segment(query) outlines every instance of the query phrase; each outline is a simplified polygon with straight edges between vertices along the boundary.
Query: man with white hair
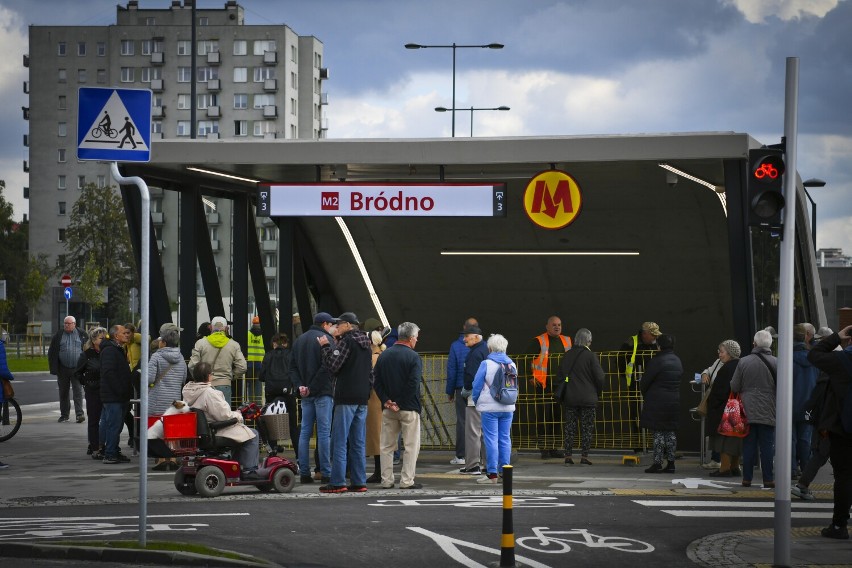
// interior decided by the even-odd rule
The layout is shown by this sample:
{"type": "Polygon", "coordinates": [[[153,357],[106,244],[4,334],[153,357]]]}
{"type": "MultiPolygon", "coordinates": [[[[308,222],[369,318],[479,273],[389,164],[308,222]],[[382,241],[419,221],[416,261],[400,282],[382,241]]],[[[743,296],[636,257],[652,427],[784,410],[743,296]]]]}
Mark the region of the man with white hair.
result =
{"type": "Polygon", "coordinates": [[[85,333],[76,327],[76,317],[68,315],[64,318],[63,329],[59,331],[53,336],[48,352],[49,372],[57,377],[60,403],[60,415],[58,422],[69,422],[70,402],[69,389],[73,390],[73,398],[76,416],[76,422],[81,423],[85,421],[85,416],[83,406],[83,388],[78,378],[75,377],[75,371],[83,351],[82,347],[88,339],[85,333]]]}
{"type": "Polygon", "coordinates": [[[742,485],[747,488],[752,482],[755,453],[759,446],[764,488],[775,488],[773,467],[776,411],[775,405],[777,376],[777,359],[771,354],[772,336],[767,330],[759,330],[754,337],[754,345],[751,354],[741,358],[735,370],[731,383],[731,392],[740,393],[743,406],[750,425],[749,433],[743,441],[743,476],[742,485]]]}
{"type": "Polygon", "coordinates": [[[212,318],[210,335],[201,338],[195,344],[188,365],[190,374],[198,363],[203,361],[211,364],[213,377],[212,386],[223,393],[227,401],[232,404],[232,381],[245,375],[247,368],[247,363],[239,344],[227,336],[228,324],[224,317],[219,316],[212,318]]]}

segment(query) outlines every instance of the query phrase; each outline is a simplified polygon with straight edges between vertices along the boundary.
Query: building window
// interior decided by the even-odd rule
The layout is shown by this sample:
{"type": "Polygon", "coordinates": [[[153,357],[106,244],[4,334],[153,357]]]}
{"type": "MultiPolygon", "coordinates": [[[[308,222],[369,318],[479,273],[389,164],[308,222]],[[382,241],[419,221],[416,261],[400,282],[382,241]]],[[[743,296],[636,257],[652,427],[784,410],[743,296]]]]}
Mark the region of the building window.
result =
{"type": "Polygon", "coordinates": [[[315,67],[319,69],[320,68],[322,67],[322,58],[321,54],[317,53],[314,53],[315,67]]]}
{"type": "Polygon", "coordinates": [[[209,80],[214,80],[219,78],[218,71],[218,67],[197,67],[197,82],[201,83],[205,83],[209,80]]]}
{"type": "Polygon", "coordinates": [[[219,106],[219,95],[216,93],[198,94],[197,101],[197,108],[202,109],[207,109],[208,107],[212,107],[219,106]]]}
{"type": "Polygon", "coordinates": [[[106,187],[106,176],[100,173],[97,177],[97,187],[101,189],[106,187]]]}
{"type": "Polygon", "coordinates": [[[263,82],[267,79],[275,79],[275,67],[257,67],[253,69],[253,82],[263,82]]]}
{"type": "Polygon", "coordinates": [[[177,136],[181,137],[182,136],[191,136],[191,126],[190,121],[178,121],[177,126],[177,136]]]}
{"type": "Polygon", "coordinates": [[[294,97],[290,99],[291,103],[290,114],[295,116],[297,113],[297,101],[294,97]]]}
{"type": "Polygon", "coordinates": [[[218,40],[202,40],[197,42],[197,55],[205,55],[209,53],[219,52],[219,47],[218,40]]]}
{"type": "Polygon", "coordinates": [[[145,20],[145,25],[148,26],[152,26],[156,25],[156,18],[154,17],[146,17],[145,20]]]}
{"type": "Polygon", "coordinates": [[[152,53],[164,53],[164,40],[160,38],[156,38],[152,40],[152,53]]]}
{"type": "Polygon", "coordinates": [[[66,161],[66,149],[64,148],[59,148],[58,150],[58,154],[57,161],[60,163],[65,163],[66,161]]]}
{"type": "Polygon", "coordinates": [[[66,238],[66,229],[64,228],[59,228],[58,231],[58,242],[65,242],[66,238]]]}
{"type": "Polygon", "coordinates": [[[209,18],[207,17],[199,17],[198,20],[198,25],[201,26],[208,26],[209,24],[209,18]]]}
{"type": "Polygon", "coordinates": [[[219,120],[203,120],[198,122],[198,136],[205,137],[209,135],[214,135],[219,133],[219,120]]]}
{"type": "Polygon", "coordinates": [[[275,105],[275,99],[273,94],[255,94],[253,101],[253,108],[257,109],[261,109],[266,106],[275,105]]]}
{"type": "Polygon", "coordinates": [[[255,121],[253,125],[253,132],[254,136],[263,136],[269,133],[275,132],[275,126],[274,122],[270,121],[255,121]]]}
{"type": "Polygon", "coordinates": [[[238,93],[234,95],[234,100],[233,109],[246,109],[248,101],[248,95],[244,93],[238,93]]]}
{"type": "Polygon", "coordinates": [[[58,135],[59,137],[63,137],[67,136],[67,123],[65,122],[59,122],[58,125],[58,135]]]}
{"type": "Polygon", "coordinates": [[[63,216],[66,215],[66,202],[62,201],[61,201],[59,202],[58,203],[58,214],[63,216]]]}
{"type": "Polygon", "coordinates": [[[67,73],[66,69],[59,69],[58,72],[58,82],[61,83],[66,83],[67,81],[67,73]]]}
{"type": "Polygon", "coordinates": [[[59,95],[58,98],[58,108],[61,110],[67,110],[67,97],[64,95],[59,95]]]}
{"type": "Polygon", "coordinates": [[[186,83],[191,82],[192,75],[191,74],[191,67],[178,67],[177,81],[179,82],[186,83]]]}
{"type": "Polygon", "coordinates": [[[152,51],[153,40],[141,40],[141,55],[151,55],[152,51]]]}
{"type": "Polygon", "coordinates": [[[187,94],[179,94],[177,102],[177,108],[183,110],[190,109],[191,101],[191,95],[187,94]]]}
{"type": "Polygon", "coordinates": [[[148,83],[152,80],[162,79],[162,68],[158,67],[146,67],[141,69],[141,81],[147,83],[148,83]]]}
{"type": "Polygon", "coordinates": [[[297,138],[297,134],[296,125],[291,123],[290,128],[290,137],[293,139],[297,138]]]}
{"type": "Polygon", "coordinates": [[[121,82],[125,83],[130,82],[135,82],[135,68],[129,67],[121,67],[121,82]]]}
{"type": "Polygon", "coordinates": [[[152,97],[152,108],[161,108],[163,105],[163,96],[161,95],[155,95],[153,96],[152,97]]]}
{"type": "Polygon", "coordinates": [[[243,56],[247,54],[247,44],[246,40],[234,40],[233,45],[233,55],[238,56],[243,56]]]}
{"type": "Polygon", "coordinates": [[[78,180],[77,186],[78,190],[82,190],[85,187],[86,183],[86,179],[85,175],[79,175],[77,176],[78,180]]]}
{"type": "Polygon", "coordinates": [[[96,45],[96,55],[99,57],[104,57],[106,54],[106,43],[104,42],[97,42],[96,45]]]}
{"type": "Polygon", "coordinates": [[[162,127],[162,121],[152,121],[152,133],[159,133],[161,134],[163,132],[162,127]]]}
{"type": "Polygon", "coordinates": [[[248,122],[245,120],[235,120],[234,123],[234,136],[248,136],[248,122]]]}
{"type": "Polygon", "coordinates": [[[177,55],[191,55],[191,47],[192,49],[191,41],[187,40],[179,40],[177,43],[177,55]]]}
{"type": "Polygon", "coordinates": [[[106,70],[104,69],[98,69],[97,72],[97,79],[96,79],[98,84],[105,84],[106,82],[106,70]]]}
{"type": "Polygon", "coordinates": [[[298,78],[297,80],[297,75],[295,72],[291,72],[290,77],[291,75],[291,86],[294,90],[295,89],[297,88],[298,78]]]}
{"type": "Polygon", "coordinates": [[[297,60],[298,55],[297,48],[295,45],[291,45],[291,61],[295,63],[297,60]]]}
{"type": "Polygon", "coordinates": [[[61,190],[65,190],[67,188],[66,181],[66,176],[64,175],[59,175],[57,179],[57,189],[61,190]]]}
{"type": "Polygon", "coordinates": [[[86,56],[87,52],[87,49],[86,42],[78,42],[77,45],[77,55],[80,56],[86,56]]]}
{"type": "Polygon", "coordinates": [[[77,79],[78,83],[86,83],[87,81],[87,70],[85,69],[78,69],[78,75],[77,79]]]}
{"type": "Polygon", "coordinates": [[[66,42],[58,42],[57,47],[57,55],[60,56],[66,56],[67,52],[67,47],[66,42]]]}
{"type": "Polygon", "coordinates": [[[120,53],[123,56],[133,56],[135,51],[134,46],[134,40],[121,40],[121,44],[120,53]]]}
{"type": "Polygon", "coordinates": [[[233,83],[243,83],[247,82],[247,68],[243,67],[235,67],[233,71],[233,83]]]}
{"type": "Polygon", "coordinates": [[[266,52],[270,51],[271,52],[277,51],[277,47],[276,40],[255,40],[253,44],[253,51],[254,55],[262,55],[266,52]]]}

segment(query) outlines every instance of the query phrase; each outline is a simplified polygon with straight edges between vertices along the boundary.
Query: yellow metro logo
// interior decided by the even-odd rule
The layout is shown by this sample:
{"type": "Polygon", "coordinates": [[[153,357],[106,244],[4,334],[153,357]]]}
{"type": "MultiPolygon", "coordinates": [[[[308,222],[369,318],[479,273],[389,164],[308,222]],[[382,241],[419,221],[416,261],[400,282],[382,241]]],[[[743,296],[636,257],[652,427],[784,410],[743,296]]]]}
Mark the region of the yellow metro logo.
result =
{"type": "Polygon", "coordinates": [[[559,229],[568,225],[575,220],[581,209],[582,199],[580,189],[575,180],[567,173],[556,170],[550,170],[540,173],[531,179],[526,188],[524,195],[524,209],[531,221],[544,228],[551,229],[559,229]]]}

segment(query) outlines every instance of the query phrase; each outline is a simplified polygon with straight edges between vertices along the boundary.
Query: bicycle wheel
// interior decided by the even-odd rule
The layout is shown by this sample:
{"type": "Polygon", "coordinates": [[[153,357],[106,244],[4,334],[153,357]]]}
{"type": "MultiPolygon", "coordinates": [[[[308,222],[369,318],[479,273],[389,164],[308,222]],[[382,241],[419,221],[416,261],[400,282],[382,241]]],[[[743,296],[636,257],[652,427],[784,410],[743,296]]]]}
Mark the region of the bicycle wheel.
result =
{"type": "Polygon", "coordinates": [[[21,410],[19,404],[13,399],[10,398],[0,403],[0,442],[6,441],[15,435],[21,426],[22,416],[21,410]]]}
{"type": "Polygon", "coordinates": [[[101,136],[102,132],[103,131],[99,128],[95,128],[91,131],[91,135],[95,138],[99,138],[101,136]]]}
{"type": "Polygon", "coordinates": [[[558,554],[568,552],[572,549],[566,540],[556,538],[552,538],[533,536],[518,538],[515,543],[521,547],[529,550],[551,554],[558,554]]]}
{"type": "Polygon", "coordinates": [[[654,546],[648,543],[641,541],[624,537],[611,536],[613,537],[598,537],[597,542],[599,546],[621,551],[626,552],[644,553],[651,552],[655,550],[654,546]]]}

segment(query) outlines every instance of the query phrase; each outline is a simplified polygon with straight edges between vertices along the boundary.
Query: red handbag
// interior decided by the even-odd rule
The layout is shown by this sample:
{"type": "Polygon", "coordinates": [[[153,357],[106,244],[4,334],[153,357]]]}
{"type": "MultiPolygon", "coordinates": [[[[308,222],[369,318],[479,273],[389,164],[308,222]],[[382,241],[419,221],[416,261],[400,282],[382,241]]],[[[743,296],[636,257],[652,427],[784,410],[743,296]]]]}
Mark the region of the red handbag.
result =
{"type": "Polygon", "coordinates": [[[750,430],[750,426],[739,394],[730,393],[717,431],[720,435],[743,438],[747,436],[750,430]]]}

